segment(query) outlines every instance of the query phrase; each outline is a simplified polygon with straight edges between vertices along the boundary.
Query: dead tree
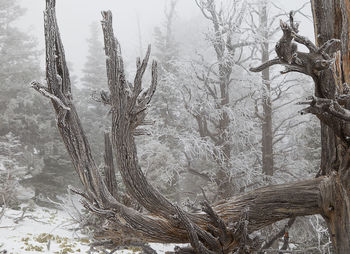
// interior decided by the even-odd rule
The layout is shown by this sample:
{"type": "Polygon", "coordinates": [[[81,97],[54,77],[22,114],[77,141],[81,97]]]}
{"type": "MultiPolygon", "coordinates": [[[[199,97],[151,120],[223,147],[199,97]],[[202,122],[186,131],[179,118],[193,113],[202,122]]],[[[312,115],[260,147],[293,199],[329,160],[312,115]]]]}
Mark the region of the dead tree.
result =
{"type": "MultiPolygon", "coordinates": [[[[146,110],[156,89],[157,81],[157,62],[152,62],[152,82],[148,89],[142,90],[142,77],[145,73],[150,54],[150,46],[143,61],[137,60],[137,69],[133,83],[129,82],[125,79],[124,67],[119,44],[113,33],[111,11],[103,12],[102,24],[104,36],[109,92],[103,93],[102,100],[111,107],[112,123],[111,133],[114,152],[119,169],[128,194],[140,204],[148,212],[142,213],[124,205],[112,196],[100,174],[92,155],[91,150],[73,103],[69,74],[55,14],[55,0],[47,0],[45,15],[46,69],[47,87],[37,82],[32,83],[33,88],[51,100],[57,119],[57,126],[75,168],[84,187],[84,191],[74,190],[84,197],[83,202],[90,211],[97,214],[105,221],[96,237],[110,247],[132,242],[190,243],[191,247],[183,249],[177,248],[176,253],[231,253],[235,250],[241,253],[250,253],[258,247],[258,241],[250,239],[249,234],[281,219],[314,214],[322,214],[327,220],[335,248],[337,253],[350,253],[349,182],[349,148],[346,122],[348,110],[341,106],[347,97],[320,98],[315,96],[310,102],[310,107],[304,111],[314,113],[329,125],[329,133],[334,130],[338,151],[339,164],[334,164],[329,168],[325,168],[323,176],[294,183],[264,187],[211,205],[203,203],[203,212],[189,213],[170,202],[148,183],[139,166],[134,136],[143,133],[141,126],[146,115],[146,110]]],[[[322,47],[317,47],[304,38],[293,32],[293,38],[309,46],[312,55],[293,55],[291,63],[278,58],[254,70],[258,71],[269,65],[279,63],[284,64],[288,67],[287,71],[299,71],[313,75],[316,84],[325,85],[321,78],[328,78],[328,86],[334,78],[330,70],[324,67],[322,70],[313,68],[329,63],[326,44],[322,47]],[[313,55],[318,56],[315,61],[311,58],[312,68],[306,71],[303,60],[308,60],[313,55]]],[[[350,4],[345,1],[336,1],[339,13],[344,15],[343,23],[348,20],[345,6],[350,4]]],[[[343,48],[342,54],[338,53],[338,58],[348,63],[349,55],[347,44],[343,48]]],[[[338,27],[343,30],[343,43],[347,42],[348,25],[338,27]]],[[[328,95],[329,88],[321,85],[320,89],[328,95]]],[[[349,79],[348,71],[345,75],[337,77],[345,80],[349,79]]],[[[348,65],[343,65],[343,70],[348,70],[348,65]]],[[[316,15],[316,25],[320,24],[318,18],[316,15]]],[[[292,29],[287,24],[282,28],[292,29]]],[[[323,5],[322,10],[330,10],[323,5]]],[[[327,38],[320,36],[319,40],[327,38]]]]}

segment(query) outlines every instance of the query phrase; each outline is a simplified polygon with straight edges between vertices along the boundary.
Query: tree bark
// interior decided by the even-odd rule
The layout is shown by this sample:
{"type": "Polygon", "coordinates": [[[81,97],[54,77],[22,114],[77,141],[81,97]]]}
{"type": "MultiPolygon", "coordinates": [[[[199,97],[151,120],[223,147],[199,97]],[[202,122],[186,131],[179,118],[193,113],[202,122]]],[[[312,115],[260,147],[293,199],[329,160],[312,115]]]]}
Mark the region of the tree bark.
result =
{"type": "MultiPolygon", "coordinates": [[[[342,121],[337,121],[337,128],[332,128],[332,125],[321,122],[321,141],[322,145],[321,170],[321,175],[328,175],[335,171],[336,176],[327,188],[322,202],[323,216],[327,223],[336,253],[350,253],[350,192],[349,183],[350,179],[349,170],[349,143],[342,140],[342,136],[346,136],[349,131],[349,123],[342,121]]],[[[329,70],[322,73],[316,83],[315,96],[333,99],[338,94],[344,94],[345,83],[350,84],[350,71],[349,36],[350,2],[347,0],[313,0],[312,4],[316,41],[316,45],[321,45],[333,38],[340,39],[342,43],[340,58],[336,58],[336,62],[333,71],[329,70]]]]}
{"type": "Polygon", "coordinates": [[[290,24],[280,22],[284,34],[277,44],[278,48],[278,58],[266,62],[260,66],[251,70],[257,72],[275,64],[283,64],[287,69],[281,73],[298,72],[311,76],[315,84],[315,95],[309,102],[300,104],[309,104],[310,106],[300,112],[315,114],[321,121],[322,149],[320,171],[319,175],[327,176],[331,179],[327,184],[323,185],[321,193],[322,199],[320,205],[322,209],[321,213],[327,222],[330,234],[336,253],[350,253],[350,247],[350,199],[350,192],[349,185],[350,181],[349,166],[350,143],[349,145],[350,129],[348,113],[350,104],[349,95],[349,25],[350,3],[346,0],[312,0],[312,6],[316,38],[316,45],[306,38],[298,35],[298,30],[293,20],[293,11],[290,15],[290,24]],[[303,44],[309,49],[309,53],[293,50],[293,41],[303,44]],[[337,51],[336,46],[341,42],[342,46],[341,51],[337,51]],[[336,62],[331,61],[333,56],[336,62]]]}
{"type": "MultiPolygon", "coordinates": [[[[339,95],[345,94],[345,83],[349,82],[347,70],[349,59],[348,46],[344,46],[349,34],[348,20],[350,4],[345,0],[334,0],[335,7],[333,13],[325,0],[314,0],[313,5],[316,26],[325,20],[336,20],[336,13],[341,13],[342,22],[335,24],[336,32],[327,35],[326,39],[341,35],[343,42],[343,49],[336,65],[342,66],[334,77],[329,69],[306,71],[297,63],[286,63],[281,59],[269,62],[263,66],[283,63],[291,71],[297,71],[313,76],[321,98],[314,98],[306,110],[316,115],[327,125],[328,131],[323,133],[325,141],[335,140],[336,146],[331,142],[323,142],[323,149],[335,149],[329,151],[335,154],[336,163],[321,165],[323,177],[293,183],[265,187],[221,201],[211,206],[204,204],[203,212],[189,213],[172,203],[148,183],[138,163],[137,153],[134,136],[144,133],[140,127],[145,119],[146,109],[155,91],[157,83],[157,62],[152,62],[152,80],[149,89],[142,91],[142,78],[147,66],[150,54],[150,47],[143,61],[137,59],[137,69],[133,83],[126,81],[119,43],[113,33],[111,12],[103,12],[102,26],[104,34],[109,94],[105,92],[101,95],[103,101],[111,107],[112,119],[112,141],[118,167],[129,195],[147,210],[147,213],[141,213],[120,203],[112,194],[113,185],[106,185],[102,178],[91,153],[90,146],[73,103],[68,69],[55,15],[55,0],[46,0],[45,22],[46,54],[46,76],[48,88],[36,82],[32,82],[32,87],[51,100],[57,117],[57,126],[77,172],[84,187],[84,192],[74,190],[84,197],[84,205],[106,221],[94,238],[107,240],[115,245],[137,241],[172,243],[191,243],[190,253],[230,253],[234,250],[247,251],[247,245],[252,246],[254,242],[248,234],[282,219],[313,214],[322,214],[327,222],[336,253],[350,253],[350,182],[349,163],[350,152],[348,138],[348,123],[338,116],[343,112],[332,91],[336,88],[339,95]],[[320,19],[321,14],[328,14],[327,19],[320,19]]],[[[320,48],[313,45],[304,38],[294,35],[296,39],[307,45],[321,58],[320,48]]],[[[322,61],[327,60],[328,56],[325,52],[322,61]]],[[[252,68],[258,71],[262,68],[252,68]]]]}
{"type": "Polygon", "coordinates": [[[118,201],[118,197],[117,193],[118,191],[117,186],[117,182],[115,173],[115,169],[113,159],[113,152],[112,145],[110,140],[109,133],[105,133],[104,136],[105,151],[104,156],[104,163],[105,163],[104,167],[105,183],[109,192],[110,192],[112,196],[116,198],[118,201]]]}
{"type": "MultiPolygon", "coordinates": [[[[262,136],[262,172],[267,175],[272,176],[274,172],[273,149],[273,141],[272,118],[272,111],[271,92],[270,75],[270,71],[268,67],[262,71],[263,89],[263,103],[262,136]]],[[[264,28],[263,35],[264,41],[261,48],[262,52],[262,58],[261,56],[262,63],[269,61],[269,42],[268,27],[267,20],[268,22],[267,9],[266,2],[261,9],[260,17],[263,30],[264,28]]]]}

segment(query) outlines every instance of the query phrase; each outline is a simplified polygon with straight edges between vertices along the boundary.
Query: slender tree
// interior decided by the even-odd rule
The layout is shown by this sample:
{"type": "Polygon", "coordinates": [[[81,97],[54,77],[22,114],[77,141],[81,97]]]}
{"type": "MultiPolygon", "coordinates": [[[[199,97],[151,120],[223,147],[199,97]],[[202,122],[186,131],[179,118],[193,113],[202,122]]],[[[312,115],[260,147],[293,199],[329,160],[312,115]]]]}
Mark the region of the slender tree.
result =
{"type": "MultiPolygon", "coordinates": [[[[255,114],[258,120],[261,124],[261,155],[259,161],[262,168],[262,173],[268,176],[273,176],[275,171],[286,171],[289,169],[290,151],[294,149],[292,142],[288,142],[288,145],[280,145],[288,140],[298,125],[306,121],[297,118],[298,114],[295,112],[291,112],[285,109],[297,101],[291,95],[302,82],[311,84],[311,81],[295,74],[292,75],[282,76],[277,72],[275,68],[266,68],[261,73],[262,85],[259,85],[258,91],[254,93],[253,98],[255,102],[255,114]],[[277,158],[277,163],[274,162],[277,158]]],[[[277,32],[281,32],[276,27],[277,21],[284,16],[289,15],[281,10],[270,1],[266,0],[260,0],[249,5],[250,13],[250,21],[249,26],[257,44],[255,46],[257,50],[253,52],[262,64],[275,56],[276,53],[271,42],[276,39],[277,32]],[[277,14],[272,14],[271,9],[274,7],[279,9],[277,14]]],[[[293,12],[300,14],[307,4],[307,2],[298,9],[293,12]]]]}
{"type": "MultiPolygon", "coordinates": [[[[234,149],[232,140],[234,124],[232,118],[232,114],[233,109],[246,95],[241,95],[233,90],[234,84],[232,76],[236,74],[237,68],[250,58],[242,57],[244,46],[250,45],[250,41],[244,41],[241,29],[243,18],[246,12],[246,3],[243,1],[233,1],[232,5],[217,7],[215,1],[211,0],[201,0],[196,2],[204,17],[208,20],[212,30],[207,36],[210,46],[214,53],[214,59],[206,59],[202,55],[200,63],[195,66],[195,70],[198,86],[197,90],[195,85],[185,87],[184,98],[186,108],[197,123],[198,135],[204,142],[212,146],[211,155],[217,166],[217,170],[212,169],[210,173],[217,186],[217,198],[227,198],[235,192],[235,188],[233,183],[234,175],[232,172],[234,158],[232,156],[234,149]],[[231,98],[232,93],[235,93],[235,99],[231,98]]],[[[202,171],[196,174],[205,176],[202,171]]],[[[192,170],[189,172],[196,172],[196,170],[192,170]]]]}

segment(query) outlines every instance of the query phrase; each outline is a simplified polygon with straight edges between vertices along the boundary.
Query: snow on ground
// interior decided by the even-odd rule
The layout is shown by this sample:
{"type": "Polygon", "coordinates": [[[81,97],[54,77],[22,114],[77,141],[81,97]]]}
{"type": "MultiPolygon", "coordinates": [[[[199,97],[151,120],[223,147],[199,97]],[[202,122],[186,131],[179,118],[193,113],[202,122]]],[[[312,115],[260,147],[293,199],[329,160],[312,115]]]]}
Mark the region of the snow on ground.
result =
{"type": "Polygon", "coordinates": [[[23,205],[21,210],[6,209],[3,217],[0,223],[0,250],[7,250],[8,253],[38,253],[42,252],[47,253],[55,253],[59,254],[68,253],[86,253],[89,248],[88,244],[89,242],[86,236],[80,235],[68,229],[73,227],[71,220],[64,211],[37,207],[29,208],[23,205]],[[18,221],[22,214],[25,207],[27,208],[22,220],[18,221]]]}
{"type": "MultiPolygon", "coordinates": [[[[66,211],[44,208],[32,205],[22,205],[20,210],[6,209],[5,213],[0,222],[0,253],[7,253],[2,251],[6,250],[8,254],[37,253],[69,254],[70,253],[89,253],[89,240],[86,236],[72,230],[75,226],[66,211]],[[26,209],[25,213],[23,215],[23,209],[26,209]],[[22,215],[22,213],[24,218],[20,219],[22,215]]],[[[151,244],[151,247],[159,253],[165,253],[165,251],[173,251],[174,245],[151,244]]],[[[139,253],[138,251],[128,250],[121,250],[114,253],[122,254],[139,253]]]]}

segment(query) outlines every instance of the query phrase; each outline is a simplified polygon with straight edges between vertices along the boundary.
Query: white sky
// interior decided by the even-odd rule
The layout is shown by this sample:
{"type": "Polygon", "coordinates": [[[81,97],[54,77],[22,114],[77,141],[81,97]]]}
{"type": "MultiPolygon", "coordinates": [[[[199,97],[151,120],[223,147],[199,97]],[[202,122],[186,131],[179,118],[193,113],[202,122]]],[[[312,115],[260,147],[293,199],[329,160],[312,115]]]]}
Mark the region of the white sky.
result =
{"type": "MultiPolygon", "coordinates": [[[[101,21],[101,10],[111,10],[113,13],[115,33],[120,41],[125,59],[134,58],[138,55],[139,49],[138,35],[137,16],[139,16],[141,26],[142,40],[143,47],[152,42],[153,30],[155,26],[161,25],[164,19],[164,9],[168,0],[56,0],[57,16],[63,41],[65,48],[67,58],[73,65],[75,74],[79,74],[84,64],[87,50],[86,40],[89,36],[89,26],[92,21],[101,21]]],[[[19,3],[27,9],[27,13],[22,19],[20,23],[21,27],[37,38],[41,49],[44,47],[43,20],[43,11],[45,7],[45,0],[19,0],[19,3]]],[[[196,16],[201,14],[194,0],[179,0],[177,8],[177,18],[182,19],[189,20],[191,16],[196,16]]],[[[308,0],[272,0],[276,5],[283,9],[288,10],[297,9],[308,0]]],[[[313,30],[311,21],[306,19],[299,15],[297,19],[301,21],[300,34],[313,38],[313,30]]],[[[311,15],[310,4],[304,9],[304,13],[311,15]]]]}

